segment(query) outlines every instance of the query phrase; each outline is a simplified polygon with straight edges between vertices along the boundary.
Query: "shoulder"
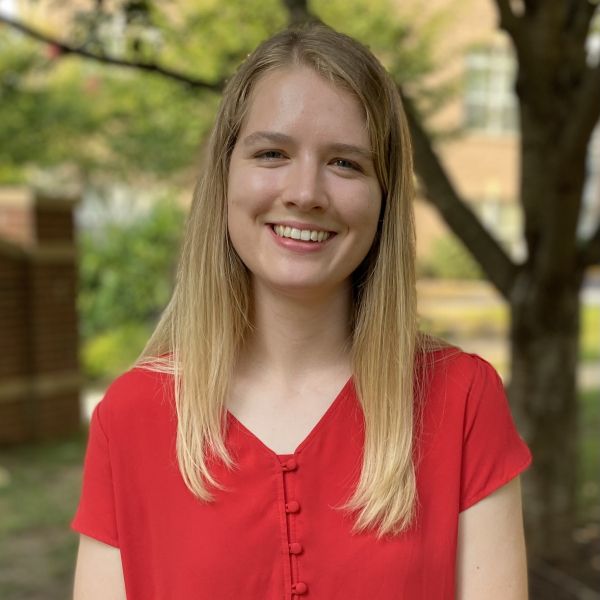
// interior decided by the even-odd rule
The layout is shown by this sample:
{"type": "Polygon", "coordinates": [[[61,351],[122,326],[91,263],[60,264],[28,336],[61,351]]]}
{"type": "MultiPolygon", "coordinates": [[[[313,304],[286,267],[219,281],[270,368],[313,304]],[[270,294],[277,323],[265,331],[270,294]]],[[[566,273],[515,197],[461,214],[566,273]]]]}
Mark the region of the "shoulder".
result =
{"type": "Polygon", "coordinates": [[[122,430],[148,426],[152,422],[164,417],[166,413],[174,414],[174,383],[173,376],[136,366],[116,377],[109,385],[102,399],[96,408],[97,417],[102,427],[107,434],[114,434],[122,430]]]}
{"type": "Polygon", "coordinates": [[[502,380],[494,366],[487,360],[475,353],[465,351],[455,346],[436,350],[423,357],[419,362],[420,368],[415,384],[416,395],[418,406],[428,414],[431,419],[450,421],[454,423],[453,427],[459,428],[459,423],[467,429],[476,417],[489,414],[491,418],[508,410],[508,401],[502,380]]]}
{"type": "Polygon", "coordinates": [[[427,384],[453,391],[461,395],[468,394],[473,387],[484,382],[495,384],[501,383],[500,377],[494,366],[483,357],[475,353],[467,352],[456,346],[448,346],[419,354],[418,363],[418,371],[420,379],[427,384]]]}

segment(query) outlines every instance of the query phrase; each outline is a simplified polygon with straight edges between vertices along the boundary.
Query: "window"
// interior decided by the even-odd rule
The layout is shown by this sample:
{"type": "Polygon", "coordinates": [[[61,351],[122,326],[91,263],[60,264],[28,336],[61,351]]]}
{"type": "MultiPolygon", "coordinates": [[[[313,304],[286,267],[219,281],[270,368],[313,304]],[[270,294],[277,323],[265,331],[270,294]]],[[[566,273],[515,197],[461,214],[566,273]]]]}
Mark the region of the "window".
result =
{"type": "Polygon", "coordinates": [[[515,63],[511,49],[504,45],[495,44],[485,47],[481,47],[469,52],[466,58],[464,110],[465,126],[469,129],[496,134],[514,132],[518,127],[517,104],[516,97],[514,93],[515,63]]]}

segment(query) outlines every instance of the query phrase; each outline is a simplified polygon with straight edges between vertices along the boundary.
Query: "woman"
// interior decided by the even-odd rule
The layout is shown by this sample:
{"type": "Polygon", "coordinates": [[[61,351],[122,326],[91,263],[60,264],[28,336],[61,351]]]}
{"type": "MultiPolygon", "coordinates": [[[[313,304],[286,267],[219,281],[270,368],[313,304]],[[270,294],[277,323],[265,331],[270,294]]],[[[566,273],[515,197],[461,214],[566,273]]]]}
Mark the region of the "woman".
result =
{"type": "Polygon", "coordinates": [[[135,368],[116,379],[95,411],[91,423],[81,502],[72,525],[81,535],[75,580],[75,599],[273,599],[309,597],[317,599],[525,599],[526,567],[518,476],[531,462],[529,450],[514,428],[500,379],[487,361],[418,333],[414,262],[413,179],[408,127],[395,86],[379,62],[361,44],[320,24],[280,33],[256,48],[228,83],[210,140],[207,165],[196,192],[187,225],[174,294],[135,368]]]}

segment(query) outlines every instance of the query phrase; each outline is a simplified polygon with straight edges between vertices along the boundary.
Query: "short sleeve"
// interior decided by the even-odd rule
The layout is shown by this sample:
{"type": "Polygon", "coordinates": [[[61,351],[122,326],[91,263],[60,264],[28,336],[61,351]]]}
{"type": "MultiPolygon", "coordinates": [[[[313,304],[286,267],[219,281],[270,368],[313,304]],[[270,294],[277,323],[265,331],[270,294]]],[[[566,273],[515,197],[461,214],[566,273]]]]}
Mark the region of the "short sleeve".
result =
{"type": "Polygon", "coordinates": [[[75,515],[71,523],[71,529],[115,547],[119,547],[115,513],[113,480],[109,448],[109,440],[102,422],[103,400],[96,407],[92,415],[84,464],[82,489],[79,504],[75,515]]]}
{"type": "Polygon", "coordinates": [[[476,361],[475,369],[465,408],[461,477],[460,511],[465,510],[508,482],[530,466],[532,459],[530,450],[519,434],[514,423],[502,381],[492,365],[477,355],[472,355],[476,361]]]}

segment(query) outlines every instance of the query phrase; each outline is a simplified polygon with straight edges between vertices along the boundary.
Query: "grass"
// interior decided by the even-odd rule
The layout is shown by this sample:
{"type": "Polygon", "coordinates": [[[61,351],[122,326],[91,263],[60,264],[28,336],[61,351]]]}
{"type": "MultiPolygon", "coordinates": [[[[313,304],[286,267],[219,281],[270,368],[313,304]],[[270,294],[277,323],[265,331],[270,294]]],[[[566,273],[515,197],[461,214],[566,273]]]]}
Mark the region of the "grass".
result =
{"type": "Polygon", "coordinates": [[[581,391],[580,400],[580,417],[579,421],[580,433],[580,444],[579,448],[580,454],[579,479],[581,483],[578,501],[578,513],[582,522],[590,520],[600,521],[600,437],[598,433],[600,429],[600,389],[581,391]]]}
{"type": "Polygon", "coordinates": [[[600,306],[584,306],[582,311],[581,326],[580,351],[580,359],[584,361],[600,360],[600,306]]]}
{"type": "Polygon", "coordinates": [[[81,467],[85,449],[86,435],[82,433],[77,436],[57,442],[22,446],[0,451],[0,598],[8,600],[64,600],[71,595],[73,570],[78,538],[68,527],[79,497],[81,481],[81,467]]]}

